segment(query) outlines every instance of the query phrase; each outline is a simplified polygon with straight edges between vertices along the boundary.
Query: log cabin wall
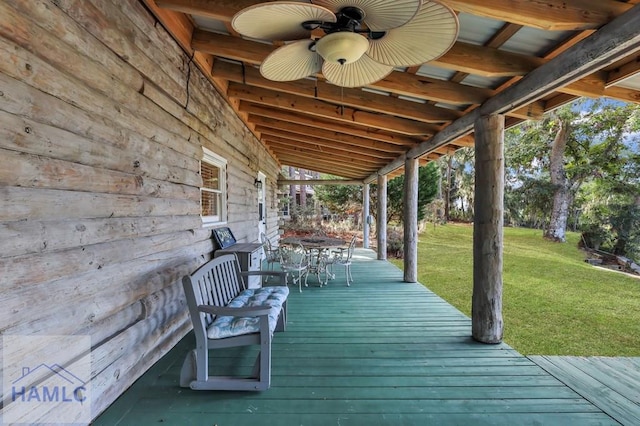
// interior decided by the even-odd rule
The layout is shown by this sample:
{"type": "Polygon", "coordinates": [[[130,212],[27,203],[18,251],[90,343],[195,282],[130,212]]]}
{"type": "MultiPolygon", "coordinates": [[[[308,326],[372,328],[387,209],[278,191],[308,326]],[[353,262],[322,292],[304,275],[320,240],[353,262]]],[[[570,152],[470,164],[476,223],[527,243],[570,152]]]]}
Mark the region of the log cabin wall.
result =
{"type": "MultiPolygon", "coordinates": [[[[253,184],[259,170],[267,175],[267,228],[271,236],[277,234],[278,210],[275,181],[280,168],[186,55],[138,0],[7,0],[0,2],[0,234],[0,329],[3,334],[51,335],[83,334],[92,336],[91,411],[95,417],[190,330],[180,282],[182,276],[193,271],[211,257],[210,229],[201,226],[199,164],[204,146],[227,160],[228,222],[240,242],[257,241],[257,191],[253,184]]],[[[76,355],[73,348],[46,348],[50,351],[66,351],[70,360],[76,355]]]]}

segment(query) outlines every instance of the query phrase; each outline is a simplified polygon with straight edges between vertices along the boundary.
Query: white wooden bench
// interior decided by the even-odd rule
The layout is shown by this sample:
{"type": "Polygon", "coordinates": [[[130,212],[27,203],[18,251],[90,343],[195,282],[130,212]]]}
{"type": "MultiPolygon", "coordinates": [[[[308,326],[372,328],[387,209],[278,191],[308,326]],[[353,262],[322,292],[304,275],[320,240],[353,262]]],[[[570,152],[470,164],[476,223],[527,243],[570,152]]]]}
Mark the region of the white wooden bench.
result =
{"type": "Polygon", "coordinates": [[[241,272],[237,258],[234,254],[219,256],[208,262],[192,274],[183,278],[183,285],[196,339],[196,348],[188,353],[181,370],[180,385],[196,390],[243,390],[247,391],[266,390],[270,387],[271,365],[271,342],[274,331],[284,331],[286,324],[286,302],[289,292],[285,279],[285,274],[281,272],[253,271],[241,272]],[[208,350],[213,349],[224,348],[248,345],[261,345],[251,377],[221,376],[209,376],[208,350]],[[264,275],[280,277],[280,285],[267,286],[255,289],[248,289],[245,284],[246,278],[252,275],[264,275]]]}

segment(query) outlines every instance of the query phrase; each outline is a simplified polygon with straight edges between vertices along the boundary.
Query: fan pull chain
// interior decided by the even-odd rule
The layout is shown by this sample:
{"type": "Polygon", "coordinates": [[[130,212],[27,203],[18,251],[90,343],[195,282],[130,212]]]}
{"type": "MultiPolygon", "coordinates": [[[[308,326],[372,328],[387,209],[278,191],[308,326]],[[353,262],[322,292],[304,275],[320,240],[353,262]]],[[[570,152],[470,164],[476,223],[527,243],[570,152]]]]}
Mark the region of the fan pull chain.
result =
{"type": "Polygon", "coordinates": [[[341,90],[341,97],[340,102],[341,116],[344,116],[344,88],[345,74],[344,65],[341,65],[341,86],[340,84],[341,90]]]}

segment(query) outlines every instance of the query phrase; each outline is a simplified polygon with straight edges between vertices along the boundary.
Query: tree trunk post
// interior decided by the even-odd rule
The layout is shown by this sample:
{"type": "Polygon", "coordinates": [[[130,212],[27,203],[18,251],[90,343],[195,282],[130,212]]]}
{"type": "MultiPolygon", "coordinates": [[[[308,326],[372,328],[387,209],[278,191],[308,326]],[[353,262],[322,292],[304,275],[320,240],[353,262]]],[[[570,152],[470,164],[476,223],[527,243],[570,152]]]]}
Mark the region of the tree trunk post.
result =
{"type": "MultiPolygon", "coordinates": [[[[290,199],[289,208],[289,214],[292,219],[295,215],[294,212],[296,209],[296,198],[297,186],[293,184],[289,186],[289,195],[290,199]]],[[[289,169],[289,175],[290,179],[294,180],[295,178],[295,168],[294,168],[290,166],[289,169]]]]}
{"type": "Polygon", "coordinates": [[[306,185],[305,186],[304,182],[306,179],[306,174],[308,172],[304,169],[299,169],[299,178],[301,182],[299,186],[300,190],[300,204],[302,211],[302,215],[306,215],[307,200],[306,185]]]}
{"type": "Polygon", "coordinates": [[[378,175],[377,182],[377,197],[378,201],[377,208],[377,221],[376,225],[377,241],[377,260],[387,260],[387,175],[378,175]]]}
{"type": "Polygon", "coordinates": [[[362,214],[363,228],[363,248],[369,248],[369,239],[370,225],[368,220],[370,207],[370,191],[369,184],[365,183],[363,186],[363,210],[362,214]]]}
{"type": "Polygon", "coordinates": [[[447,168],[446,178],[445,197],[445,220],[446,222],[450,221],[450,210],[451,188],[451,174],[453,158],[453,153],[450,152],[448,155],[447,168]]]}
{"type": "Polygon", "coordinates": [[[570,184],[565,171],[564,159],[565,159],[564,153],[566,149],[569,130],[569,123],[561,120],[559,128],[553,142],[550,157],[550,178],[551,182],[555,187],[552,210],[549,225],[544,234],[545,238],[557,242],[566,242],[566,229],[569,212],[569,207],[572,202],[573,194],[571,193],[570,184]]]}
{"type": "Polygon", "coordinates": [[[475,122],[475,159],[476,165],[475,188],[475,204],[473,246],[473,285],[472,308],[472,337],[479,342],[488,343],[501,343],[503,335],[502,297],[503,235],[504,158],[504,116],[495,114],[481,117],[475,122]]]}
{"type": "Polygon", "coordinates": [[[404,282],[417,282],[417,245],[418,233],[417,229],[418,225],[418,196],[419,162],[417,158],[409,158],[405,162],[404,199],[403,197],[404,209],[404,216],[403,220],[404,228],[404,282]]]}

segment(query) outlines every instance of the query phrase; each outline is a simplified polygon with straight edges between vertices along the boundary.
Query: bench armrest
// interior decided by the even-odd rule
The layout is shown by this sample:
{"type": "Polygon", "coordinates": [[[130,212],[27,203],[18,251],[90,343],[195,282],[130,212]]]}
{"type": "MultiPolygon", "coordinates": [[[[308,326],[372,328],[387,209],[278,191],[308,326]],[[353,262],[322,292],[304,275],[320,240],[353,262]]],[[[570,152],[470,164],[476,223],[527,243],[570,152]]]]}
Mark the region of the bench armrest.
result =
{"type": "Polygon", "coordinates": [[[269,314],[272,307],[266,305],[262,306],[236,308],[234,307],[221,307],[209,305],[198,305],[198,310],[205,313],[223,316],[246,317],[260,316],[269,314]]]}
{"type": "Polygon", "coordinates": [[[263,276],[280,277],[279,285],[286,285],[286,273],[279,271],[241,271],[240,273],[242,277],[253,276],[263,276]]]}

